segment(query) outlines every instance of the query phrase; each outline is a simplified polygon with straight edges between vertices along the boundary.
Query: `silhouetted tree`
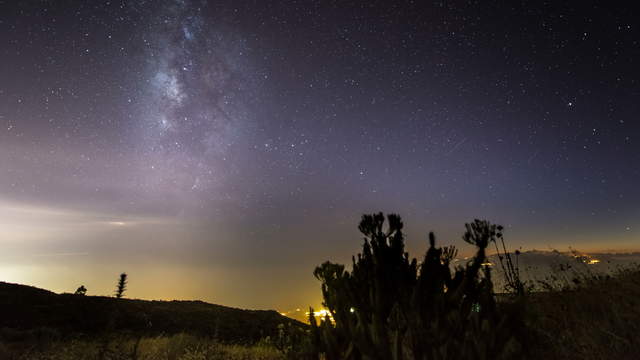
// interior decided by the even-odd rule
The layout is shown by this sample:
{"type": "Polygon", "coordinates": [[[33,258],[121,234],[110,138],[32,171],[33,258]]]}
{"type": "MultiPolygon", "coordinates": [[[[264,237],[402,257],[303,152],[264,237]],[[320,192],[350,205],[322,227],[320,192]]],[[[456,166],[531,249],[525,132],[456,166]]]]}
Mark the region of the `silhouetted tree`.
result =
{"type": "Polygon", "coordinates": [[[76,295],[80,295],[82,296],[86,295],[87,290],[84,285],[80,285],[82,286],[78,287],[74,294],[76,295]]]}
{"type": "Polygon", "coordinates": [[[403,223],[398,215],[391,214],[387,218],[388,226],[384,228],[385,216],[381,213],[362,216],[359,229],[364,236],[363,252],[352,258],[352,271],[347,271],[343,265],[326,262],[315,269],[314,275],[321,281],[324,305],[331,313],[331,318],[322,319],[319,325],[311,319],[312,344],[316,346],[315,353],[323,354],[327,360],[340,359],[360,360],[365,359],[393,360],[412,359],[499,359],[516,355],[522,347],[516,338],[520,323],[518,315],[511,311],[497,308],[494,296],[489,267],[481,265],[486,261],[485,250],[490,242],[494,242],[497,235],[496,227],[488,222],[476,220],[468,225],[463,240],[478,247],[476,256],[464,265],[457,265],[452,274],[451,263],[457,253],[454,247],[435,247],[435,234],[429,233],[429,248],[420,264],[404,251],[403,223]]]}
{"type": "Polygon", "coordinates": [[[116,298],[122,298],[126,290],[127,280],[127,274],[125,273],[120,274],[120,275],[118,283],[115,294],[116,298]]]}

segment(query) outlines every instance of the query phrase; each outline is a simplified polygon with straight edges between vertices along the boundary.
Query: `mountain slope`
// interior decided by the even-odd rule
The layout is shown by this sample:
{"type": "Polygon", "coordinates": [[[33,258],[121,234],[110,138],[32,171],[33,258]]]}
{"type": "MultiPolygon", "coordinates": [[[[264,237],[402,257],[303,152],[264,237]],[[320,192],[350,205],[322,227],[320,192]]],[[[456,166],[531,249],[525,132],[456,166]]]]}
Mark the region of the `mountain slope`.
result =
{"type": "Polygon", "coordinates": [[[0,328],[7,328],[15,330],[31,330],[41,328],[53,329],[63,335],[74,334],[94,334],[112,331],[130,331],[146,335],[165,334],[172,334],[181,332],[214,337],[222,341],[233,342],[252,342],[277,333],[277,325],[284,323],[291,323],[301,326],[306,325],[281,315],[275,311],[255,310],[246,310],[205,303],[200,301],[156,301],[136,300],[97,296],[84,296],[69,294],[58,294],[45,290],[29,286],[0,282],[0,328]]]}

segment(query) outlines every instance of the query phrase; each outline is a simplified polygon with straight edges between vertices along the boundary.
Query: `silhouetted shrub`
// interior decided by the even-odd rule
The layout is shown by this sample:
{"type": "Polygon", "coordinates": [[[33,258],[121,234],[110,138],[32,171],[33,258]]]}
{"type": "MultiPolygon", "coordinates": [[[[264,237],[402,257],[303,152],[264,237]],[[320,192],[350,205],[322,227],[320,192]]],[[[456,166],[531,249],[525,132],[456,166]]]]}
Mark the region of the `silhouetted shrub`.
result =
{"type": "Polygon", "coordinates": [[[76,295],[80,295],[82,296],[86,295],[87,290],[85,286],[84,285],[80,285],[82,286],[78,287],[74,294],[76,295]]]}
{"type": "Polygon", "coordinates": [[[389,215],[384,229],[385,216],[381,213],[363,216],[359,226],[364,238],[362,253],[353,258],[352,271],[346,271],[344,265],[327,262],[316,268],[314,274],[321,281],[324,303],[334,319],[326,317],[319,324],[310,316],[312,340],[317,356],[323,353],[327,360],[340,359],[490,359],[510,358],[520,353],[522,348],[518,334],[524,329],[519,315],[512,306],[499,307],[495,300],[489,267],[481,265],[486,261],[485,251],[490,242],[494,242],[498,233],[497,227],[485,221],[476,220],[467,225],[463,240],[478,247],[476,256],[464,265],[451,270],[451,262],[457,254],[455,247],[436,247],[434,233],[429,234],[429,248],[420,264],[404,251],[403,223],[398,215],[389,215]]]}
{"type": "Polygon", "coordinates": [[[278,324],[277,328],[278,332],[273,338],[268,336],[260,342],[274,347],[288,359],[307,359],[312,351],[308,329],[292,322],[278,324]]]}

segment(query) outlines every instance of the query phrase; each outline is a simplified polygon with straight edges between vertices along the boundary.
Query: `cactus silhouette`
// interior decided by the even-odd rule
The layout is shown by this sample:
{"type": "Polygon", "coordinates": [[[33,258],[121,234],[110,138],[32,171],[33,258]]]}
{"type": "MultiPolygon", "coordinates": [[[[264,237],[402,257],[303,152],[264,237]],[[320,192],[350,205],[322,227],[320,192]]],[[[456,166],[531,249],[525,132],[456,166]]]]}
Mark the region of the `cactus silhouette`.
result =
{"type": "Polygon", "coordinates": [[[327,360],[340,359],[370,359],[391,360],[414,359],[498,359],[517,355],[521,348],[518,335],[521,325],[517,312],[499,308],[495,301],[489,267],[481,265],[486,261],[485,250],[490,242],[495,242],[497,228],[488,222],[477,220],[467,225],[463,240],[477,247],[476,257],[452,271],[451,263],[458,252],[454,247],[436,247],[434,233],[429,234],[429,248],[420,264],[404,250],[403,223],[398,215],[388,215],[386,229],[384,215],[380,213],[362,216],[359,229],[364,236],[363,252],[352,258],[352,271],[347,271],[343,265],[326,262],[315,269],[314,275],[321,281],[324,304],[333,316],[322,319],[319,324],[311,318],[311,339],[317,359],[322,353],[327,360]]]}
{"type": "Polygon", "coordinates": [[[125,290],[126,292],[127,280],[127,274],[125,273],[120,274],[120,275],[115,294],[116,298],[121,299],[124,295],[125,290]]]}

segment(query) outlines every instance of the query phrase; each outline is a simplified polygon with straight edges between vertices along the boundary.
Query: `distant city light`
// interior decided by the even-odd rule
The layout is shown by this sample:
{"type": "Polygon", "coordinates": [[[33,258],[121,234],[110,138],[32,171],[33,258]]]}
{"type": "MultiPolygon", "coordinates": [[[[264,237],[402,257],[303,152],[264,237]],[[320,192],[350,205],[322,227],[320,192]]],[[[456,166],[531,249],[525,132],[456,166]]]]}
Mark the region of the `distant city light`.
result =
{"type": "Polygon", "coordinates": [[[588,265],[592,265],[600,263],[600,260],[592,257],[591,255],[585,254],[574,254],[574,258],[579,261],[583,263],[588,265]]]}

